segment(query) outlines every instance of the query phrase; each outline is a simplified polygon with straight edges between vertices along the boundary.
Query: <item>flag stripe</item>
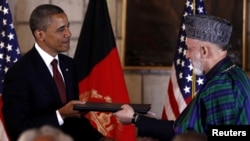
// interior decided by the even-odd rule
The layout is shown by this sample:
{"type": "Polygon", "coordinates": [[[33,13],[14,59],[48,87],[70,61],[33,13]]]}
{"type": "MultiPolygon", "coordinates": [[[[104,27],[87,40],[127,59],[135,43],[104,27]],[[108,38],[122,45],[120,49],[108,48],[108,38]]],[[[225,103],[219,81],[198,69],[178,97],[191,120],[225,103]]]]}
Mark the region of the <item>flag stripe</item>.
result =
{"type": "MultiPolygon", "coordinates": [[[[81,101],[93,101],[97,102],[118,103],[129,103],[129,99],[128,92],[126,86],[122,68],[112,28],[107,6],[106,0],[90,0],[89,3],[79,39],[74,59],[76,62],[77,72],[79,81],[80,97],[81,101]]],[[[92,125],[98,129],[103,135],[110,137],[118,141],[128,141],[126,140],[135,141],[136,139],[136,133],[135,128],[132,124],[131,126],[121,125],[111,113],[107,112],[90,112],[85,115],[91,121],[92,125]]]]}
{"type": "MultiPolygon", "coordinates": [[[[125,86],[125,81],[123,77],[116,77],[119,76],[123,76],[122,71],[118,68],[117,70],[117,66],[121,65],[119,60],[114,58],[118,58],[118,53],[116,47],[107,56],[94,67],[89,75],[84,79],[80,83],[80,99],[86,102],[86,92],[90,92],[88,96],[87,101],[102,102],[129,103],[129,99],[126,87],[125,86]],[[89,90],[97,90],[93,92],[89,90]],[[92,96],[91,93],[95,93],[92,96]],[[110,77],[112,75],[115,77],[110,77]]],[[[98,116],[102,113],[100,112],[91,112],[87,116],[91,121],[92,125],[96,127],[101,132],[106,136],[112,137],[119,141],[123,141],[125,136],[130,137],[132,141],[135,136],[135,130],[133,126],[122,126],[117,122],[115,117],[111,116],[110,118],[111,122],[107,125],[103,125],[102,119],[98,116]],[[108,131],[107,128],[111,128],[113,125],[117,130],[108,131]]]]}
{"type": "Polygon", "coordinates": [[[0,3],[0,22],[1,20],[0,27],[0,33],[1,31],[0,38],[0,110],[0,141],[7,141],[9,140],[7,134],[5,130],[3,117],[2,112],[2,92],[4,77],[9,68],[18,60],[21,56],[17,40],[16,32],[14,28],[14,25],[12,21],[12,17],[10,9],[7,0],[1,0],[0,3]]]}
{"type": "Polygon", "coordinates": [[[4,128],[4,126],[1,120],[0,121],[0,141],[8,141],[9,140],[4,128]]]}
{"type": "MultiPolygon", "coordinates": [[[[168,89],[169,96],[169,100],[172,110],[172,111],[174,115],[174,117],[177,117],[179,113],[178,106],[176,99],[175,100],[173,89],[168,89]]],[[[172,85],[172,81],[168,82],[170,83],[169,86],[170,87],[174,87],[172,85]]]]}
{"type": "Polygon", "coordinates": [[[115,92],[119,92],[119,94],[113,94],[112,99],[118,102],[124,102],[124,101],[128,102],[129,100],[127,89],[125,83],[124,84],[121,82],[125,82],[125,81],[124,77],[115,77],[117,76],[123,76],[122,70],[117,67],[117,66],[121,66],[119,59],[113,59],[115,58],[119,58],[118,53],[116,48],[114,48],[106,57],[93,67],[93,68],[90,74],[79,82],[80,88],[80,92],[84,92],[90,89],[90,88],[95,89],[100,88],[99,92],[105,94],[109,93],[113,91],[115,92]],[[120,97],[121,95],[125,95],[123,99],[121,101],[120,97]],[[114,77],[110,77],[110,75],[113,75],[114,77]],[[105,82],[105,85],[102,84],[105,82]]]}
{"type": "MultiPolygon", "coordinates": [[[[1,119],[3,119],[2,112],[0,112],[0,141],[8,141],[9,140],[6,132],[4,126],[4,124],[1,119]]],[[[0,107],[2,110],[2,103],[1,100],[2,102],[2,97],[0,95],[0,107]]]]}
{"type": "Polygon", "coordinates": [[[97,15],[102,11],[108,11],[108,8],[106,2],[101,3],[96,0],[91,0],[89,3],[88,8],[86,12],[85,18],[82,29],[81,33],[79,37],[78,44],[81,45],[85,44],[83,48],[77,47],[76,49],[74,58],[75,58],[78,71],[80,76],[78,76],[79,80],[83,79],[84,78],[89,75],[95,65],[101,61],[102,59],[108,55],[112,48],[115,48],[116,46],[114,35],[112,30],[112,26],[109,25],[110,21],[109,13],[105,12],[100,15],[97,15]],[[101,25],[106,28],[104,28],[100,27],[100,23],[104,25],[101,25]],[[89,52],[83,55],[81,53],[83,52],[89,52]],[[79,60],[90,60],[88,61],[77,61],[79,60]],[[100,49],[99,46],[104,46],[100,49]],[[104,36],[98,36],[100,35],[106,35],[104,36]]]}
{"type": "Polygon", "coordinates": [[[189,15],[193,15],[193,10],[197,14],[205,14],[205,8],[204,1],[202,0],[196,0],[194,5],[194,0],[187,0],[184,9],[182,17],[182,21],[179,30],[179,34],[177,44],[176,52],[171,72],[171,76],[170,77],[169,82],[166,99],[163,110],[162,119],[166,119],[175,120],[184,109],[187,105],[192,99],[193,84],[192,81],[196,81],[195,84],[196,88],[194,91],[198,90],[202,85],[201,81],[202,82],[204,78],[204,76],[202,76],[196,77],[196,80],[193,79],[193,75],[191,62],[185,57],[187,48],[185,42],[185,37],[186,35],[185,30],[185,26],[183,23],[185,16],[189,15]],[[197,84],[197,79],[202,80],[198,83],[197,84]]]}

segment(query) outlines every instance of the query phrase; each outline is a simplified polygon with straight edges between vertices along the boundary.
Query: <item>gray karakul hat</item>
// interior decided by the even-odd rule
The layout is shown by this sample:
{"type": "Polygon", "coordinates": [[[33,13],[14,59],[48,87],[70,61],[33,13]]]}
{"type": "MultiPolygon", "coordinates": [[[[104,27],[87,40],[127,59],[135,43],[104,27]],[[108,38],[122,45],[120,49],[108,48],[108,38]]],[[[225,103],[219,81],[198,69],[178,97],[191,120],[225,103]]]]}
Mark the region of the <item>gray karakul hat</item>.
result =
{"type": "Polygon", "coordinates": [[[227,20],[217,17],[209,15],[204,15],[198,14],[200,15],[196,15],[186,16],[184,24],[185,24],[186,34],[187,37],[190,38],[196,39],[209,42],[222,46],[226,46],[229,42],[231,35],[232,30],[232,26],[227,20]]]}

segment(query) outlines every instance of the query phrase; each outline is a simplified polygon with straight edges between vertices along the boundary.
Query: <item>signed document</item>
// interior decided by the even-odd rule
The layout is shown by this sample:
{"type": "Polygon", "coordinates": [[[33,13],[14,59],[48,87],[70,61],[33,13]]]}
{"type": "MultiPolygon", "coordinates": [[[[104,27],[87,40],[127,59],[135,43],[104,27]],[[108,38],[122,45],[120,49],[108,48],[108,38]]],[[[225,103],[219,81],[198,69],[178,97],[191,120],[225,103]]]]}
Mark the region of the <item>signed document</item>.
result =
{"type": "MultiPolygon", "coordinates": [[[[111,112],[117,112],[115,111],[121,110],[122,103],[113,103],[97,102],[87,102],[84,104],[75,104],[73,108],[74,110],[78,110],[83,112],[94,111],[111,112]]],[[[148,112],[151,108],[151,104],[129,104],[134,110],[136,112],[142,114],[147,114],[148,112]]]]}

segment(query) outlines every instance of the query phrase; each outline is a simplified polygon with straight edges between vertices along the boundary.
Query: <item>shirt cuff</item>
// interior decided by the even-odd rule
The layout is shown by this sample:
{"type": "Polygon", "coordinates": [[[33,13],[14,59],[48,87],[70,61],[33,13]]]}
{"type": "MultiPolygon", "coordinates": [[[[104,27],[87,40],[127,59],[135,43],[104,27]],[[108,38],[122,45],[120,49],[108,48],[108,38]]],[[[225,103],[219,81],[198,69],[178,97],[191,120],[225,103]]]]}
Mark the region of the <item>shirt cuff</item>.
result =
{"type": "Polygon", "coordinates": [[[60,126],[63,125],[64,121],[58,110],[56,110],[56,114],[57,116],[58,122],[60,126]]]}

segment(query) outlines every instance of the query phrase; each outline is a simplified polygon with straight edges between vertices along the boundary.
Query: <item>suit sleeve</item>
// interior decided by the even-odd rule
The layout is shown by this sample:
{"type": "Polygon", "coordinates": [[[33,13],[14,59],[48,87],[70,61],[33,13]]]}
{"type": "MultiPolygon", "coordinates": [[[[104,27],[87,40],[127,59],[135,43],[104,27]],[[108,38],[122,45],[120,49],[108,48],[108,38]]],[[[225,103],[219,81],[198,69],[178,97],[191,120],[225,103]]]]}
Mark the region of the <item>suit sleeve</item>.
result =
{"type": "Polygon", "coordinates": [[[139,136],[143,136],[152,137],[160,140],[168,141],[172,139],[175,134],[173,126],[174,121],[164,120],[157,119],[141,115],[139,115],[139,116],[135,124],[135,125],[138,129],[138,134],[139,136]]]}

